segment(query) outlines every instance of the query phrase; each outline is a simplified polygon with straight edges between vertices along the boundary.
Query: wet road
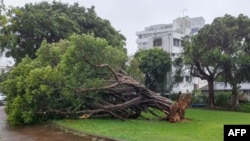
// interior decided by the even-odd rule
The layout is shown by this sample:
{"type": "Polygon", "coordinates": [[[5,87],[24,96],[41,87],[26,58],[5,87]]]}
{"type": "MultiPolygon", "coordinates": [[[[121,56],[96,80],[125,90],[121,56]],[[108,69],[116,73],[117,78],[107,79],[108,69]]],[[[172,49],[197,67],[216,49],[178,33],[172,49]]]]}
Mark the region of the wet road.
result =
{"type": "Polygon", "coordinates": [[[87,140],[82,137],[76,136],[74,135],[69,133],[65,133],[59,130],[53,129],[46,125],[41,125],[29,126],[14,128],[6,124],[6,115],[4,111],[4,107],[2,106],[0,106],[0,141],[90,141],[88,140],[87,140]]]}

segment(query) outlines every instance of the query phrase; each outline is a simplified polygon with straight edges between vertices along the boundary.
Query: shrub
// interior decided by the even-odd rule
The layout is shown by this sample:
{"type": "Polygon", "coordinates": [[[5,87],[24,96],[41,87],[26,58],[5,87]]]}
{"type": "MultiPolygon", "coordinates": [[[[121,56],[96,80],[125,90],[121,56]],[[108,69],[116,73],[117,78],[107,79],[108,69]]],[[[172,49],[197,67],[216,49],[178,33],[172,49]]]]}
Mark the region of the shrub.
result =
{"type": "Polygon", "coordinates": [[[239,108],[237,110],[241,112],[249,112],[250,114],[250,102],[243,102],[245,103],[241,103],[239,108]]]}
{"type": "Polygon", "coordinates": [[[207,98],[207,96],[203,94],[202,94],[201,90],[198,89],[193,92],[192,100],[192,104],[206,104],[207,98]]]}
{"type": "Polygon", "coordinates": [[[218,106],[225,107],[229,107],[230,106],[231,92],[216,92],[215,95],[215,105],[218,106]]]}

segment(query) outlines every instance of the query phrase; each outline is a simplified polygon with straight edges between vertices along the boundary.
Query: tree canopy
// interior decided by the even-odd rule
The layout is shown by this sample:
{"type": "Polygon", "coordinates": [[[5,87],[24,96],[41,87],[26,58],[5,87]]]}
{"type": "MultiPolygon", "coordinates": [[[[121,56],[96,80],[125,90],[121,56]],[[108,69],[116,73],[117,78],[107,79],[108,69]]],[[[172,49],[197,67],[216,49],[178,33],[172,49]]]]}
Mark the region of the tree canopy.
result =
{"type": "Polygon", "coordinates": [[[1,88],[7,97],[6,111],[8,115],[8,122],[14,125],[31,123],[57,116],[54,114],[50,113],[50,109],[59,109],[67,111],[75,112],[81,109],[84,109],[85,102],[93,102],[100,99],[100,94],[93,92],[89,92],[82,96],[75,93],[76,89],[85,88],[101,87],[109,84],[108,79],[113,74],[106,69],[99,69],[91,66],[86,60],[86,59],[96,64],[110,64],[115,71],[119,70],[126,60],[126,54],[119,49],[109,46],[107,41],[103,39],[85,35],[72,35],[69,40],[62,40],[57,43],[50,44],[44,41],[37,52],[37,58],[32,60],[28,56],[22,59],[23,60],[9,72],[5,81],[1,82],[1,88]]]}
{"type": "Polygon", "coordinates": [[[43,40],[45,40],[49,43],[57,42],[61,40],[67,38],[74,33],[79,34],[91,34],[97,37],[105,38],[111,46],[120,48],[126,52],[126,48],[123,48],[125,43],[125,37],[113,28],[108,20],[103,19],[98,16],[95,11],[93,5],[91,8],[87,8],[80,6],[76,3],[72,5],[65,4],[60,2],[53,1],[52,3],[47,2],[43,2],[32,4],[33,3],[27,4],[23,7],[12,7],[8,9],[1,8],[1,30],[0,43],[1,51],[5,50],[7,51],[6,55],[14,58],[17,64],[19,63],[23,57],[27,55],[32,58],[36,58],[35,52],[40,46],[43,40]]]}
{"type": "Polygon", "coordinates": [[[141,50],[137,52],[134,56],[139,62],[139,67],[141,71],[145,74],[145,86],[154,91],[160,92],[164,92],[166,90],[167,78],[168,73],[172,70],[172,61],[169,53],[168,53],[162,49],[158,48],[154,48],[154,49],[141,50]]]}

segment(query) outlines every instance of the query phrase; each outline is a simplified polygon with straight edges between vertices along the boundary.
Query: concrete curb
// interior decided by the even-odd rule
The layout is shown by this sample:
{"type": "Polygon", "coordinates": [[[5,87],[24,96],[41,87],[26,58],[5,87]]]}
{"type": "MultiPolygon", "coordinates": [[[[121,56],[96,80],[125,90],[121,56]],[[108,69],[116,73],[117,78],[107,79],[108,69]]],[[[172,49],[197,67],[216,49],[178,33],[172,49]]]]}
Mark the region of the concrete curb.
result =
{"type": "Polygon", "coordinates": [[[90,140],[91,141],[123,141],[121,140],[115,139],[104,136],[99,135],[91,133],[89,133],[82,131],[78,131],[78,130],[67,127],[60,125],[50,122],[49,125],[52,128],[58,129],[64,132],[73,134],[77,136],[83,137],[90,140]]]}

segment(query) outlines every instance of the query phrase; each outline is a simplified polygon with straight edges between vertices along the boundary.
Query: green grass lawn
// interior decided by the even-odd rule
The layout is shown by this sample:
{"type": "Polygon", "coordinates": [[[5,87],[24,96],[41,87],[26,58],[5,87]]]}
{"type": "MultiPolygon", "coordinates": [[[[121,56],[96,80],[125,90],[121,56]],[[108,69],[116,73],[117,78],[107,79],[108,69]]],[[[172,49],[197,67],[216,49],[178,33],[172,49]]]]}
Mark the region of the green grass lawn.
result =
{"type": "Polygon", "coordinates": [[[126,141],[223,141],[223,124],[250,124],[250,113],[231,112],[223,111],[218,111],[195,109],[187,109],[186,116],[189,120],[183,122],[177,123],[170,123],[165,121],[153,120],[145,120],[141,119],[133,120],[128,120],[124,121],[112,119],[96,119],[74,120],[60,120],[54,121],[54,123],[68,127],[78,130],[101,135],[110,137],[126,141]]]}

